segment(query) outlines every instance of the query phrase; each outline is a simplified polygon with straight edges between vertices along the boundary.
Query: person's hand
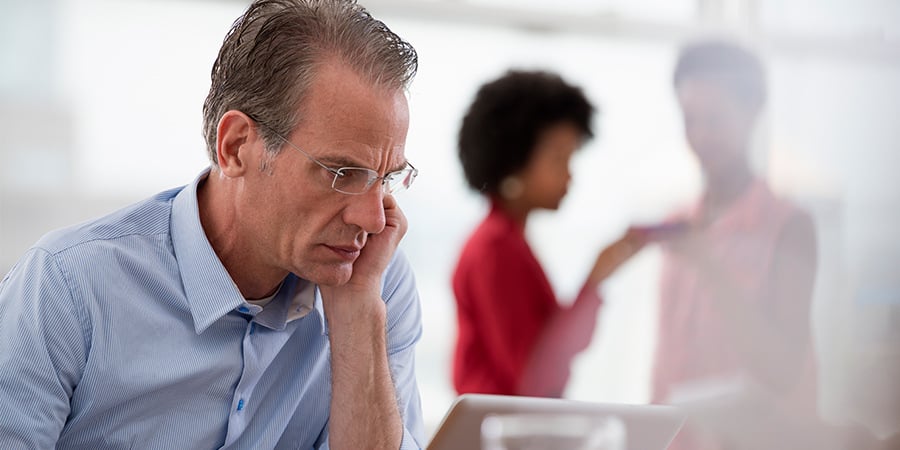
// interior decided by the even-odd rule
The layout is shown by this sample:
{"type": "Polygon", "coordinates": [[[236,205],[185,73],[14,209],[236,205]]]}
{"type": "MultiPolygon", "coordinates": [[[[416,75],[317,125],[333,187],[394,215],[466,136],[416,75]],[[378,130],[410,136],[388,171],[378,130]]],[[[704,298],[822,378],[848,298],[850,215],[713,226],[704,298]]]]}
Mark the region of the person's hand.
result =
{"type": "Polygon", "coordinates": [[[644,247],[650,240],[647,235],[640,230],[634,227],[630,227],[624,235],[606,247],[599,253],[597,258],[588,278],[589,282],[599,283],[607,278],[621,266],[644,247]]]}
{"type": "Polygon", "coordinates": [[[408,227],[408,223],[396,200],[393,196],[385,194],[383,202],[385,218],[385,227],[381,232],[369,235],[365,244],[353,266],[353,272],[348,282],[340,286],[318,286],[327,305],[347,298],[351,304],[355,302],[351,299],[376,299],[381,303],[381,282],[383,275],[408,227]]]}
{"type": "Polygon", "coordinates": [[[647,225],[633,226],[629,228],[629,232],[633,233],[640,240],[646,243],[651,242],[665,242],[684,237],[694,231],[696,226],[686,221],[680,221],[678,222],[670,222],[654,225],[647,225]]]}
{"type": "Polygon", "coordinates": [[[320,286],[323,308],[328,327],[331,375],[330,441],[332,448],[350,449],[363,448],[399,448],[403,434],[403,423],[397,403],[398,393],[402,392],[393,383],[387,342],[389,329],[386,304],[381,295],[381,280],[407,227],[407,222],[395,199],[384,193],[383,202],[385,225],[380,232],[368,235],[364,246],[354,264],[349,281],[341,286],[320,286]]]}
{"type": "Polygon", "coordinates": [[[395,198],[389,194],[385,194],[383,201],[385,218],[385,228],[377,234],[370,234],[364,247],[361,251],[359,258],[354,263],[352,275],[346,286],[355,289],[369,287],[376,287],[380,296],[380,285],[382,277],[408,227],[408,223],[395,198]]]}
{"type": "Polygon", "coordinates": [[[675,222],[666,222],[654,225],[641,225],[629,227],[629,233],[633,234],[635,240],[644,244],[651,243],[662,243],[674,253],[684,258],[693,264],[700,264],[708,259],[703,241],[704,237],[701,233],[705,227],[701,224],[688,221],[679,221],[675,222]]]}

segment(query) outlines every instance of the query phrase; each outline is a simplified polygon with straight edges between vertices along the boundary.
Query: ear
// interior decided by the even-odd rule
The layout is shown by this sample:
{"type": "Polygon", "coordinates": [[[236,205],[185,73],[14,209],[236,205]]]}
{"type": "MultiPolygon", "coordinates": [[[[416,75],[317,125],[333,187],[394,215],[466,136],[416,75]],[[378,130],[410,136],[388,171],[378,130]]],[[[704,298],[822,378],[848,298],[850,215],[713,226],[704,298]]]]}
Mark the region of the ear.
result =
{"type": "Polygon", "coordinates": [[[262,138],[257,132],[257,125],[248,115],[236,110],[229,110],[220,119],[217,130],[217,145],[216,154],[219,168],[223,174],[229,177],[237,177],[242,175],[249,167],[254,166],[250,163],[257,158],[258,147],[262,145],[262,138]]]}

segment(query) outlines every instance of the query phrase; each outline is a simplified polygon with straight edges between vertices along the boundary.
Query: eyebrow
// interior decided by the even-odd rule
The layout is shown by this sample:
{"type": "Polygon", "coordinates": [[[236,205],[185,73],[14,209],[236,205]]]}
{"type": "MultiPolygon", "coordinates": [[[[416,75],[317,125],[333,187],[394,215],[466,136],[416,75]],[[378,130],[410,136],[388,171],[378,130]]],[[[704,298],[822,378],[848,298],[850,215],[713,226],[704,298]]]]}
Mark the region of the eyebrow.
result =
{"type": "Polygon", "coordinates": [[[401,171],[405,169],[409,164],[408,160],[404,160],[404,162],[399,166],[389,170],[388,171],[387,173],[393,173],[401,171]]]}
{"type": "MultiPolygon", "coordinates": [[[[316,156],[315,158],[333,169],[339,169],[344,167],[363,168],[378,172],[378,171],[342,156],[316,156]]],[[[385,173],[393,173],[401,171],[406,168],[408,164],[408,160],[404,160],[400,165],[390,169],[385,173]]]]}
{"type": "Polygon", "coordinates": [[[365,167],[356,162],[349,159],[345,157],[339,156],[313,156],[318,160],[327,165],[333,168],[350,167],[356,167],[365,168],[365,167]]]}

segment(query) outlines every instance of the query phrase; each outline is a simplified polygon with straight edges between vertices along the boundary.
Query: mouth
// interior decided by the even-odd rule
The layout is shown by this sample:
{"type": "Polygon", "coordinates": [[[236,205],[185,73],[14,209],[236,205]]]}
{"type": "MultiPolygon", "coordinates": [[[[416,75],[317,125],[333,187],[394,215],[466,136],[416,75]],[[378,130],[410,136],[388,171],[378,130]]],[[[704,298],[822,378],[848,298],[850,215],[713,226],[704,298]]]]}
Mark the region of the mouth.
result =
{"type": "Polygon", "coordinates": [[[340,246],[342,245],[334,246],[325,244],[324,246],[337,256],[343,261],[352,262],[356,260],[360,254],[361,248],[354,246],[340,246]]]}

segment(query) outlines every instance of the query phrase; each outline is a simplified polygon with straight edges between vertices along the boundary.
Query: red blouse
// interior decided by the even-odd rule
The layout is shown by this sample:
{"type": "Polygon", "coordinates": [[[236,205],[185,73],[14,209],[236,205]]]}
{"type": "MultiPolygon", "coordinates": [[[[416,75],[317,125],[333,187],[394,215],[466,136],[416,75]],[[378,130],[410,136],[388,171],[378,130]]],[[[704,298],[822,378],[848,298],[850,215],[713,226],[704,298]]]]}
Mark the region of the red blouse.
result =
{"type": "Polygon", "coordinates": [[[494,203],[488,215],[470,237],[463,249],[453,277],[453,287],[457,303],[458,336],[453,367],[453,382],[458,393],[485,393],[511,395],[561,396],[568,378],[572,358],[589,345],[595,326],[600,301],[595,288],[585,287],[570,309],[560,307],[545,274],[526,241],[523,226],[494,203]]]}

